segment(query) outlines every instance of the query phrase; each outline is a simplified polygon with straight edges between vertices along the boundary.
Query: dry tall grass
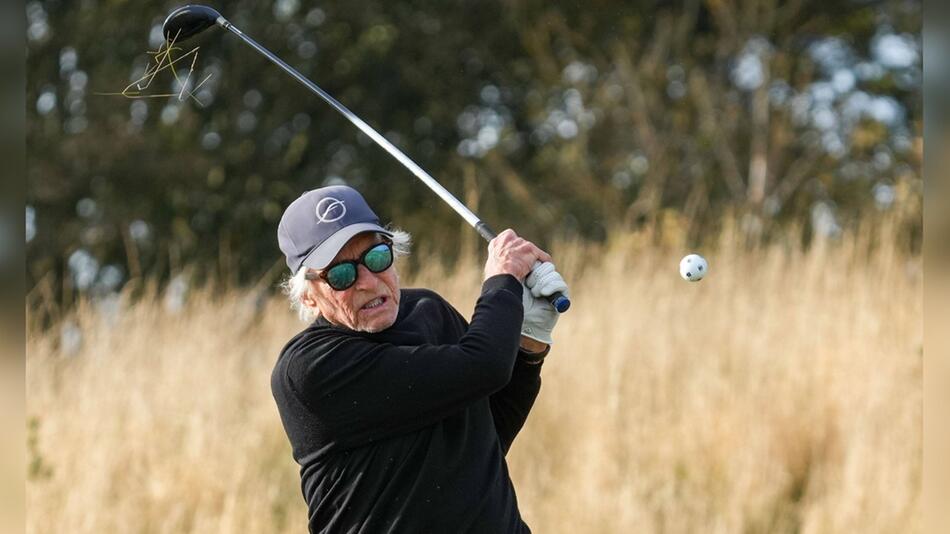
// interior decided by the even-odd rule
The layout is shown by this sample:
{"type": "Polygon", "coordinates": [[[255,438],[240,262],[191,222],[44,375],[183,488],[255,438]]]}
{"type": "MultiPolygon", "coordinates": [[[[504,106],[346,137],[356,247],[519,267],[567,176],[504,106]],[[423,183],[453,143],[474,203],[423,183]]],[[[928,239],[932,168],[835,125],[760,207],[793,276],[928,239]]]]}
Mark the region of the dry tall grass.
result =
{"type": "MultiPolygon", "coordinates": [[[[921,283],[919,261],[884,245],[869,253],[865,238],[852,236],[805,251],[782,245],[744,251],[726,232],[718,249],[706,251],[712,274],[698,285],[680,281],[675,270],[682,247],[648,247],[642,235],[618,238],[602,248],[566,245],[554,249],[562,270],[571,280],[574,308],[562,318],[545,370],[541,396],[508,459],[525,520],[539,533],[714,532],[902,533],[920,531],[921,431],[921,283]]],[[[167,312],[160,296],[119,305],[119,313],[106,313],[86,303],[67,320],[81,330],[82,342],[71,356],[62,353],[62,329],[29,333],[27,381],[31,466],[27,484],[28,532],[117,533],[304,532],[306,517],[296,470],[269,391],[269,372],[279,348],[300,326],[280,298],[258,302],[252,293],[196,291],[178,313],[167,312]]],[[[451,273],[435,268],[413,274],[407,284],[434,287],[468,315],[477,291],[480,270],[472,264],[451,273]]]]}

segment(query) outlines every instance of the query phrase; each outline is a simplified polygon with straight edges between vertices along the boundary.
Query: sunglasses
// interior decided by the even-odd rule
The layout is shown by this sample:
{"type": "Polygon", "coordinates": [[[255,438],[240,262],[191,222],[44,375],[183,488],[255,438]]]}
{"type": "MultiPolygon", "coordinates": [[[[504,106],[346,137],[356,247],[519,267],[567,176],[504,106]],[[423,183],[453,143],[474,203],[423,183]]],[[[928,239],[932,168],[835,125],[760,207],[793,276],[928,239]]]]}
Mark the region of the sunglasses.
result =
{"type": "Polygon", "coordinates": [[[304,277],[308,280],[322,279],[334,290],[343,291],[355,284],[358,274],[358,265],[362,263],[371,273],[380,273],[386,270],[393,264],[394,256],[391,243],[386,242],[373,245],[363,252],[357,260],[347,260],[336,263],[318,273],[307,273],[304,277]]]}

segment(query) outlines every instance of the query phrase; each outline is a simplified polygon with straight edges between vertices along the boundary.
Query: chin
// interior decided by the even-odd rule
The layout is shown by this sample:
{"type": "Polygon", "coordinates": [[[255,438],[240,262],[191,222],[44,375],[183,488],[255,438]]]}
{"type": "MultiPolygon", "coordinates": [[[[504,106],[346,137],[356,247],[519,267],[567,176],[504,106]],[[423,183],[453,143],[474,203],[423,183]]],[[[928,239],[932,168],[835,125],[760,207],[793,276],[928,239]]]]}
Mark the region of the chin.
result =
{"type": "Polygon", "coordinates": [[[396,308],[383,316],[374,318],[371,320],[363,322],[357,330],[370,333],[376,333],[387,329],[394,324],[398,314],[398,307],[394,307],[396,308]]]}
{"type": "Polygon", "coordinates": [[[395,317],[391,318],[393,319],[383,322],[375,322],[371,324],[367,325],[360,329],[361,330],[368,333],[377,333],[387,329],[392,326],[395,321],[395,317]]]}

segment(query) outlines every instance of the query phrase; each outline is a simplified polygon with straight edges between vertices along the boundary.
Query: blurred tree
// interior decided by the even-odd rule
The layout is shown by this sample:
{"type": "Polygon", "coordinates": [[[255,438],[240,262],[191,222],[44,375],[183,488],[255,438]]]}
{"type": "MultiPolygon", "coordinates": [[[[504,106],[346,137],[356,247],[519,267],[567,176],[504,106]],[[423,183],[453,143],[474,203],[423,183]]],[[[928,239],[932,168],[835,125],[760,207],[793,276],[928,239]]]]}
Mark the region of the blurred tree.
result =
{"type": "MultiPolygon", "coordinates": [[[[385,2],[366,0],[309,5],[293,0],[266,3],[233,0],[215,6],[235,24],[296,67],[393,140],[497,229],[509,226],[540,242],[556,234],[601,239],[612,229],[649,224],[670,209],[682,215],[695,241],[727,214],[736,214],[752,239],[765,239],[789,222],[832,236],[870,212],[899,211],[905,235],[920,236],[921,103],[920,2],[903,0],[706,0],[618,2],[385,2]]],[[[133,278],[166,279],[188,266],[225,283],[251,283],[281,270],[275,234],[282,208],[307,189],[342,181],[361,189],[383,218],[416,233],[417,242],[451,256],[470,230],[424,186],[322,102],[234,38],[214,29],[199,37],[198,79],[213,76],[197,93],[205,107],[173,98],[129,100],[94,93],[117,91],[141,75],[161,40],[160,24],[175,3],[151,10],[129,2],[39,0],[28,3],[28,285],[44,283],[57,290],[109,293],[133,278]]],[[[178,91],[166,78],[159,90],[178,91]]]]}

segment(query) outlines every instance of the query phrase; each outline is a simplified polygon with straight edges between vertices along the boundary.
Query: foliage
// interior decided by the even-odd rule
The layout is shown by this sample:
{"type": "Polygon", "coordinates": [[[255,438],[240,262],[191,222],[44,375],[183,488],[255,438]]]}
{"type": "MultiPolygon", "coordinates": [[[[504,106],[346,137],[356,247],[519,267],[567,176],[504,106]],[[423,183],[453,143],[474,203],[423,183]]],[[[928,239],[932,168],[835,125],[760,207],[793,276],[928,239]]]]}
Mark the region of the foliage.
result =
{"type": "MultiPolygon", "coordinates": [[[[497,229],[512,227],[545,245],[556,235],[603,240],[610,229],[633,230],[673,212],[687,220],[690,242],[703,241],[725,213],[739,216],[745,233],[763,241],[788,224],[831,236],[857,224],[864,215],[884,209],[901,213],[900,242],[913,248],[919,238],[921,181],[920,1],[810,0],[806,1],[710,0],[569,3],[530,1],[460,2],[359,0],[312,5],[293,0],[266,3],[237,0],[215,5],[229,20],[288,61],[385,134],[497,229]]],[[[148,8],[129,2],[38,0],[28,4],[28,286],[46,281],[67,297],[75,291],[106,293],[149,275],[166,281],[190,264],[212,278],[247,284],[281,270],[275,235],[282,209],[305,190],[342,180],[360,189],[381,214],[449,257],[473,239],[456,215],[398,164],[323,103],[233,37],[216,30],[198,36],[200,77],[213,76],[196,94],[207,104],[96,95],[119,90],[140,75],[161,39],[159,28],[172,3],[148,8]]]]}

